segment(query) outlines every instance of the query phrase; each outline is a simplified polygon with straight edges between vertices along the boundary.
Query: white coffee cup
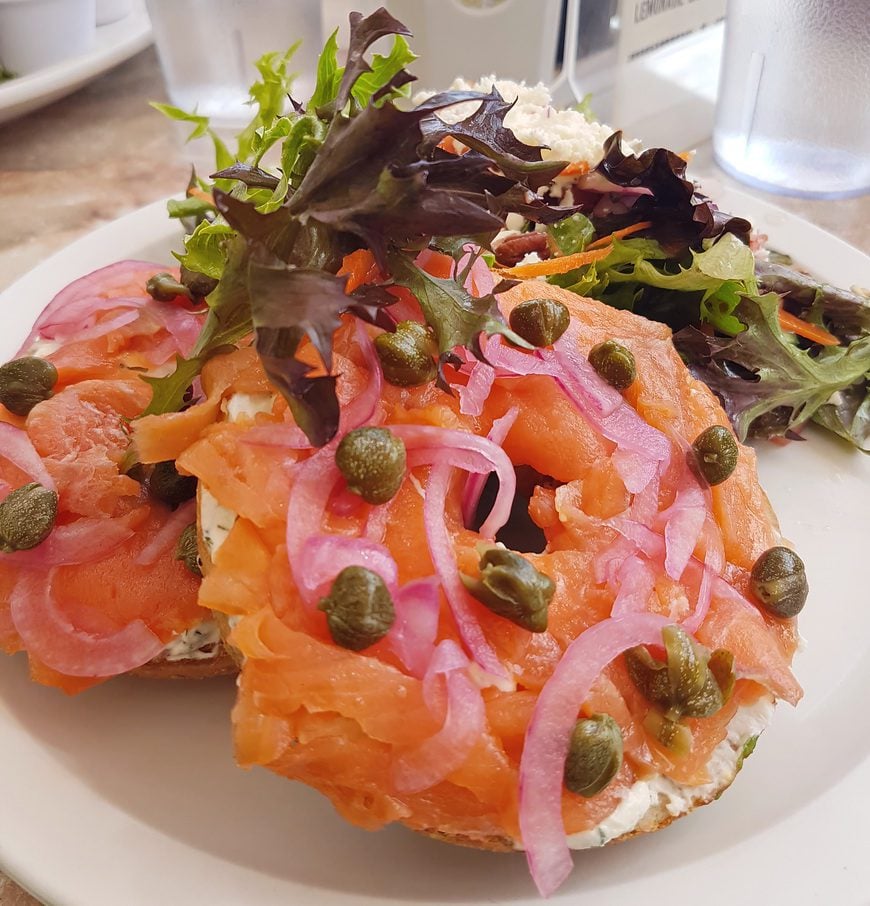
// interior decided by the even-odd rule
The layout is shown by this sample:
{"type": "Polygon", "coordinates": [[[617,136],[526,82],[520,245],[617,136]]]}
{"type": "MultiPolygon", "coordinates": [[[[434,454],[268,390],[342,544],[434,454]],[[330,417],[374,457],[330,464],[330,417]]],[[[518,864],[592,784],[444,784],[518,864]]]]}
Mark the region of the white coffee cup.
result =
{"type": "Polygon", "coordinates": [[[85,53],[92,49],[95,39],[96,21],[95,0],[0,0],[0,61],[5,69],[17,76],[23,76],[85,53]]]}

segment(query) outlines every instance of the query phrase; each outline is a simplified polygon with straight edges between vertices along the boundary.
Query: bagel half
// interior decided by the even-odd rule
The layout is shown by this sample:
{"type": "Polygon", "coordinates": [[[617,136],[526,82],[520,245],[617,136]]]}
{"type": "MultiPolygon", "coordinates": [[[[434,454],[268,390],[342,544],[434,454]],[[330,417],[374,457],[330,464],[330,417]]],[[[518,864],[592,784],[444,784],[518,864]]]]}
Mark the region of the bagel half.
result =
{"type": "MultiPolygon", "coordinates": [[[[511,707],[532,709],[559,658],[588,623],[605,620],[615,593],[589,577],[594,559],[613,538],[614,500],[623,500],[624,512],[640,498],[620,485],[611,468],[614,444],[602,439],[546,375],[497,380],[480,418],[462,415],[457,401],[433,387],[404,391],[386,384],[374,418],[383,425],[444,425],[481,436],[513,405],[520,412],[503,445],[514,464],[528,466],[549,479],[531,497],[532,516],[548,538],[544,554],[525,553],[542,570],[557,570],[548,632],[534,635],[470,603],[486,637],[510,664],[514,690],[495,688],[474,669],[487,716],[479,739],[462,760],[421,790],[396,781],[408,752],[420,754],[438,728],[438,719],[422,700],[420,680],[382,642],[358,654],[335,644],[319,611],[302,602],[287,549],[287,523],[307,518],[287,498],[307,454],[261,439],[273,430],[280,435],[289,416],[278,394],[235,392],[230,381],[222,409],[232,413],[180,457],[180,466],[200,479],[199,523],[204,579],[200,601],[214,609],[226,645],[240,665],[240,697],[234,713],[237,758],[244,765],[259,764],[322,790],[347,819],[370,829],[395,820],[441,841],[496,851],[524,848],[518,825],[516,784],[527,722],[511,723],[511,707]],[[222,515],[222,532],[214,533],[215,507],[222,515]],[[414,722],[427,726],[415,736],[414,722]]],[[[725,553],[708,613],[694,636],[708,649],[733,647],[738,675],[733,696],[716,716],[691,720],[692,754],[674,758],[641,725],[647,703],[632,687],[619,657],[607,665],[587,701],[576,701],[579,714],[599,711],[608,698],[616,705],[627,751],[621,769],[609,786],[589,800],[564,792],[567,842],[574,848],[588,848],[650,832],[717,798],[728,787],[771,716],[776,698],[795,702],[801,693],[789,667],[797,642],[795,622],[774,620],[746,600],[749,568],[763,551],[781,541],[776,520],[757,478],[753,450],[741,447],[737,468],[729,480],[712,490],[709,516],[725,553]]],[[[663,472],[655,519],[674,502],[673,475],[685,473],[685,449],[703,428],[728,421],[710,391],[690,376],[672,347],[668,328],[537,281],[522,284],[501,297],[505,312],[525,299],[550,297],[570,308],[575,349],[585,355],[594,344],[614,337],[632,349],[639,378],[625,394],[626,403],[670,442],[672,470],[663,472]]],[[[418,498],[426,493],[426,470],[412,470],[387,509],[384,545],[397,558],[402,582],[432,571],[418,498]]],[[[457,511],[462,482],[455,480],[442,505],[460,570],[473,571],[478,535],[462,527],[457,511]]],[[[691,610],[692,586],[660,577],[646,605],[679,623],[691,610]]],[[[351,394],[369,380],[347,326],[336,337],[336,351],[351,394]]],[[[355,512],[344,491],[342,515],[329,514],[320,529],[351,537],[375,509],[362,502],[355,512]]],[[[442,590],[439,636],[456,638],[442,590]]],[[[295,562],[298,576],[309,566],[304,558],[295,562]]]]}
{"type": "Polygon", "coordinates": [[[32,481],[57,494],[56,513],[45,539],[33,548],[0,556],[0,650],[27,652],[33,679],[74,693],[124,672],[150,678],[204,678],[234,671],[211,616],[197,604],[198,579],[175,556],[175,545],[186,523],[195,521],[195,503],[185,500],[190,490],[174,499],[154,492],[147,470],[133,471],[130,456],[130,425],[148,405],[153,391],[141,377],[160,372],[176,356],[179,324],[189,333],[201,325],[202,315],[187,308],[187,298],[157,301],[146,293],[146,282],[164,268],[141,261],[121,261],[72,282],[49,303],[16,356],[18,369],[32,367],[52,376],[52,386],[29,408],[20,409],[13,397],[3,397],[17,412],[0,407],[4,446],[0,453],[0,476],[4,487],[18,488],[32,481]]]}

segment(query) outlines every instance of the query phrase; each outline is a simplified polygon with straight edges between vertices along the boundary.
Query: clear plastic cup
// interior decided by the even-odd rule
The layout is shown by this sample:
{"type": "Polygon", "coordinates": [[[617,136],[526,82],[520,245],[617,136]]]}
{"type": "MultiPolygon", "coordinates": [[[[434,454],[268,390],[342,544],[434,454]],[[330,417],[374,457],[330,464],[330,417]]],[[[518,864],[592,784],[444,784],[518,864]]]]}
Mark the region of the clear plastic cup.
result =
{"type": "Polygon", "coordinates": [[[167,90],[173,104],[209,117],[218,129],[231,129],[244,126],[252,116],[248,104],[248,87],[258,78],[253,62],[266,52],[286,50],[299,39],[303,40],[291,62],[291,70],[298,73],[292,89],[294,97],[307,100],[314,86],[317,57],[322,45],[321,0],[146,0],[167,90]]]}
{"type": "Polygon", "coordinates": [[[741,181],[771,191],[807,197],[835,198],[857,195],[870,191],[870,6],[867,0],[728,0],[725,43],[713,141],[715,158],[722,168],[741,181]]]}
{"type": "Polygon", "coordinates": [[[421,56],[409,69],[421,80],[414,89],[444,90],[459,76],[474,81],[483,76],[497,74],[500,78],[549,83],[553,78],[559,41],[559,23],[562,0],[385,0],[384,5],[413,32],[412,48],[421,56]]]}

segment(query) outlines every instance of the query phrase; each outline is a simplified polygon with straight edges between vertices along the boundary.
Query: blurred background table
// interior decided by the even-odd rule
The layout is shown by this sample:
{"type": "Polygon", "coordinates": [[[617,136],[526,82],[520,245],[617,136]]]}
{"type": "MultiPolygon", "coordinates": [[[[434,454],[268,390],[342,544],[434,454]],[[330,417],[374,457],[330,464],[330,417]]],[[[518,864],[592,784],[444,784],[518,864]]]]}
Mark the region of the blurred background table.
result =
{"type": "MultiPolygon", "coordinates": [[[[0,125],[0,291],[47,257],[94,228],[146,204],[182,190],[190,173],[189,153],[172,124],[146,104],[150,100],[167,100],[153,47],[69,97],[21,119],[0,125]]],[[[870,195],[842,201],[815,201],[754,193],[812,222],[870,254],[870,195]]],[[[37,902],[0,872],[0,906],[38,906],[37,902]]],[[[745,189],[710,163],[709,148],[700,148],[699,161],[722,182],[745,189]]]]}

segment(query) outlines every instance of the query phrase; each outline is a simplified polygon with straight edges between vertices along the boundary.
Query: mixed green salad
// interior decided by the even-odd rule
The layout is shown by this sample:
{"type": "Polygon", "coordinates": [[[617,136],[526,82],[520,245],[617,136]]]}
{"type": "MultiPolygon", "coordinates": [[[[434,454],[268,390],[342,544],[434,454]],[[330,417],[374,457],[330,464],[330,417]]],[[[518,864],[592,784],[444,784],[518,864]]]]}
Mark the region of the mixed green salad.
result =
{"type": "Polygon", "coordinates": [[[340,67],[335,33],[320,53],[315,91],[304,105],[292,97],[292,53],[271,53],[256,61],[260,79],[250,89],[253,116],[230,150],[201,115],[155,103],[166,116],[192,124],[191,138],[212,137],[217,169],[207,180],[193,173],[183,199],[169,202],[169,213],[187,228],[181,276],[209,305],[208,322],[190,358],[178,360],[174,373],[155,380],[150,414],[183,408],[189,388],[208,356],[251,332],[269,378],[288,400],[297,422],[316,446],[328,442],[337,432],[339,410],[331,368],[331,336],[344,310],[391,328],[383,308],[397,300],[390,287],[405,286],[418,298],[437,347],[439,384],[449,393],[445,370],[459,364],[457,348],[482,357],[480,335],[498,333],[516,345],[525,345],[502,320],[496,296],[512,283],[508,278],[480,299],[466,289],[468,272],[478,255],[506,277],[537,277],[671,326],[676,347],[692,372],[718,395],[740,438],[797,438],[810,420],[870,453],[870,303],[864,293],[828,287],[757,244],[749,221],[722,212],[686,175],[687,161],[665,148],[629,154],[618,131],[605,142],[600,161],[591,169],[544,157],[541,148],[522,143],[504,123],[512,105],[496,91],[450,90],[413,104],[407,67],[415,60],[403,25],[382,9],[367,17],[353,14],[346,63],[340,67]],[[345,278],[336,275],[345,257],[360,248],[371,250],[385,280],[345,294],[345,278]],[[459,263],[452,278],[432,278],[414,260],[427,246],[449,254],[459,263]],[[540,252],[512,266],[499,260],[500,242],[529,234],[540,252]],[[306,336],[318,349],[327,373],[314,375],[295,355],[306,336]],[[394,35],[391,52],[365,59],[375,40],[394,35]],[[443,112],[465,102],[472,112],[448,124],[443,112]]]}

